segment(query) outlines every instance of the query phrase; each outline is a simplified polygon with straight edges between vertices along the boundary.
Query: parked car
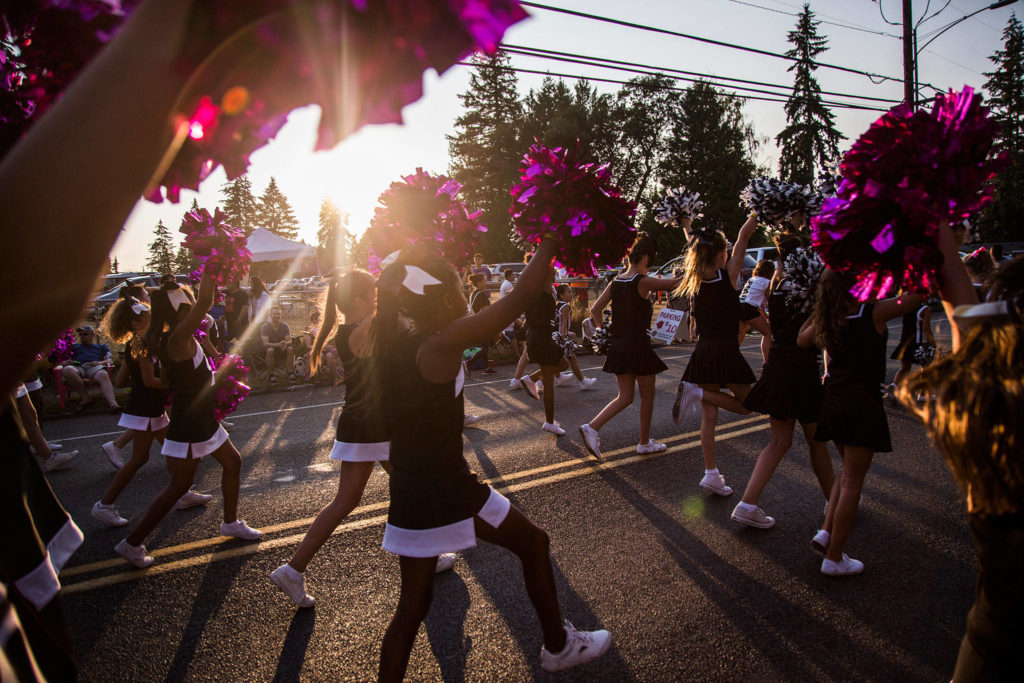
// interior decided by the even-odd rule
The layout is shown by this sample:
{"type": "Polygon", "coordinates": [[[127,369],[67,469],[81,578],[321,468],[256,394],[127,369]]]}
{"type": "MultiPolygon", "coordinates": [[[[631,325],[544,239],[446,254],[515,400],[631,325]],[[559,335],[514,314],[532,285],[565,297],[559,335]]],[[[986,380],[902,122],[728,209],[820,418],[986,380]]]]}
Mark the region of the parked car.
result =
{"type": "Polygon", "coordinates": [[[752,257],[756,263],[766,259],[774,261],[778,260],[778,249],[773,246],[768,247],[762,247],[750,248],[746,250],[747,255],[752,257]]]}
{"type": "MultiPolygon", "coordinates": [[[[95,298],[93,302],[93,317],[98,320],[104,316],[107,311],[120,297],[121,290],[127,285],[141,285],[147,288],[156,288],[161,285],[162,274],[151,273],[128,278],[119,283],[106,292],[95,298]]],[[[182,284],[189,284],[188,276],[183,274],[175,274],[176,281],[182,284]]]]}
{"type": "Polygon", "coordinates": [[[500,284],[500,283],[504,278],[504,271],[510,269],[518,276],[524,269],[526,264],[519,262],[512,262],[510,263],[499,263],[489,267],[492,273],[491,282],[500,284]]]}

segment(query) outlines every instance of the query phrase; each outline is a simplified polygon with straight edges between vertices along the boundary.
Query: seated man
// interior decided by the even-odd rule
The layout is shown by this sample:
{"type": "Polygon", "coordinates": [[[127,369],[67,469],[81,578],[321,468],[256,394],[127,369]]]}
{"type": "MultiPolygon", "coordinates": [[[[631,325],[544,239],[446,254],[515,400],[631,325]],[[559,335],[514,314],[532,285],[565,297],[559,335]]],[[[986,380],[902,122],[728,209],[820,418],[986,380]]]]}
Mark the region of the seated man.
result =
{"type": "Polygon", "coordinates": [[[82,399],[77,410],[80,411],[90,405],[93,399],[89,395],[85,387],[85,379],[94,380],[100,387],[103,396],[110,408],[111,413],[120,412],[121,408],[116,402],[113,386],[107,369],[112,366],[111,352],[107,345],[97,343],[97,333],[91,325],[85,325],[77,330],[81,342],[72,345],[72,356],[70,361],[64,365],[61,376],[70,389],[79,393],[82,399]]]}
{"type": "Polygon", "coordinates": [[[261,328],[261,339],[265,350],[267,367],[271,382],[277,382],[273,372],[277,366],[283,366],[289,374],[289,380],[293,379],[294,353],[290,330],[287,324],[281,322],[281,308],[275,305],[270,308],[270,322],[264,323],[261,328]]]}

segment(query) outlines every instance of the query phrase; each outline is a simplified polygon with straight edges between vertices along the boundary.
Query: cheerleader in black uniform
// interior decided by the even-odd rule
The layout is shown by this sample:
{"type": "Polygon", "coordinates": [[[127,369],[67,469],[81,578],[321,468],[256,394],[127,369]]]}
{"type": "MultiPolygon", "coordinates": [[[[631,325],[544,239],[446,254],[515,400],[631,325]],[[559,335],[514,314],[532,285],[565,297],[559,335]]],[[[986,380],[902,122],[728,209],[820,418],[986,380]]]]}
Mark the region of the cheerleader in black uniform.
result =
{"type": "Polygon", "coordinates": [[[612,311],[609,348],[602,370],[615,374],[618,392],[616,398],[604,407],[596,417],[579,427],[584,444],[590,453],[596,457],[601,458],[599,430],[617,414],[632,404],[634,397],[634,386],[639,387],[641,399],[640,420],[640,439],[636,452],[643,454],[665,451],[666,445],[653,440],[650,435],[650,429],[654,403],[656,374],[668,369],[652,348],[649,331],[653,312],[653,305],[649,298],[652,293],[676,288],[680,278],[657,278],[646,275],[657,254],[657,244],[653,237],[641,231],[637,236],[627,255],[628,268],[611,281],[594,303],[590,310],[590,317],[595,329],[602,327],[602,313],[610,302],[612,311]]]}
{"type": "Polygon", "coordinates": [[[826,553],[820,571],[833,576],[861,573],[863,562],[848,557],[843,551],[856,514],[865,476],[875,452],[892,452],[890,434],[882,397],[885,380],[887,321],[919,307],[922,298],[917,294],[871,303],[859,303],[848,294],[853,283],[848,277],[827,270],[820,281],[814,312],[799,334],[798,342],[804,349],[816,345],[828,354],[824,401],[815,438],[821,441],[834,441],[842,456],[843,466],[832,490],[823,527],[813,538],[814,547],[826,553]]]}
{"type": "MultiPolygon", "coordinates": [[[[909,311],[902,316],[901,338],[897,347],[890,356],[891,359],[900,361],[901,367],[894,377],[891,387],[893,390],[910,372],[920,349],[924,350],[931,347],[931,355],[934,355],[935,341],[931,326],[931,309],[927,302],[923,302],[915,311],[909,311]]],[[[918,364],[924,366],[927,362],[918,364]]]]}
{"type": "Polygon", "coordinates": [[[565,430],[554,420],[554,380],[556,375],[569,366],[562,349],[554,340],[552,335],[555,331],[556,304],[552,289],[553,270],[545,285],[525,311],[527,328],[526,351],[530,360],[540,365],[540,370],[521,379],[523,386],[530,394],[531,383],[535,386],[539,378],[543,389],[543,401],[545,420],[542,429],[558,436],[565,435],[565,430]]]}
{"type": "Polygon", "coordinates": [[[193,483],[199,460],[210,454],[222,465],[222,489],[224,501],[224,520],[220,527],[221,534],[247,540],[257,540],[263,535],[237,518],[241,458],[214,414],[213,374],[201,347],[192,336],[212,304],[215,288],[208,272],[204,272],[197,298],[193,298],[189,290],[174,283],[166,284],[152,294],[151,318],[145,339],[148,349],[158,358],[171,387],[172,412],[162,448],[171,478],[166,488],[156,497],[137,527],[114,549],[134,566],[143,568],[151,565],[154,558],[147,556],[143,541],[193,483]]]}
{"type": "Polygon", "coordinates": [[[580,369],[576,354],[576,336],[569,329],[572,313],[572,303],[575,298],[572,286],[562,283],[555,288],[557,304],[555,318],[555,332],[553,332],[553,338],[562,349],[572,373],[563,373],[555,383],[560,386],[572,379],[576,380],[580,390],[589,390],[596,382],[596,378],[590,378],[584,377],[580,369]]]}
{"type": "MultiPolygon", "coordinates": [[[[760,496],[779,463],[791,447],[796,420],[800,422],[808,447],[812,469],[827,501],[834,483],[834,475],[826,443],[814,439],[823,399],[817,349],[803,349],[796,344],[799,331],[808,318],[814,301],[792,296],[785,289],[785,274],[781,266],[768,297],[768,306],[772,344],[761,376],[751,389],[743,404],[747,409],[770,416],[771,441],[759,455],[741,501],[732,512],[732,520],[758,528],[771,528],[776,521],[757,506],[760,496]]],[[[797,249],[809,250],[808,240],[797,236],[787,236],[776,241],[781,263],[797,249]]]]}
{"type": "Polygon", "coordinates": [[[739,277],[747,244],[757,224],[756,214],[752,214],[740,229],[730,258],[724,232],[711,230],[695,230],[687,254],[683,279],[679,287],[679,294],[693,297],[692,315],[696,322],[698,341],[682,377],[673,408],[673,418],[677,423],[692,404],[702,401],[701,446],[705,464],[705,473],[700,483],[701,487],[719,495],[727,496],[733,493],[716,466],[714,437],[719,407],[740,414],[750,413],[742,404],[756,378],[739,350],[738,336],[740,311],[738,294],[735,285],[739,277]],[[720,391],[722,384],[728,388],[732,395],[720,391]]]}
{"type": "MultiPolygon", "coordinates": [[[[344,519],[360,502],[369,477],[378,461],[387,471],[390,443],[387,422],[369,358],[368,335],[376,303],[376,280],[366,271],[356,270],[335,277],[328,290],[321,324],[310,355],[310,371],[315,374],[326,339],[334,328],[338,310],[344,315],[345,322],[339,326],[333,343],[343,365],[345,380],[345,403],[337,424],[336,437],[330,458],[341,462],[339,485],[334,500],[319,513],[290,560],[270,574],[270,580],[284,591],[299,607],[310,608],[316,601],[306,592],[304,573],[310,561],[344,519]]],[[[456,556],[449,554],[439,558],[437,572],[450,568],[456,556]]]]}
{"type": "Polygon", "coordinates": [[[527,591],[543,629],[542,666],[547,670],[564,669],[604,654],[612,641],[607,631],[583,632],[562,621],[550,559],[548,537],[503,496],[478,480],[463,458],[463,389],[462,350],[503,330],[549,282],[555,245],[546,238],[510,293],[478,313],[466,316],[466,304],[457,272],[449,264],[417,247],[405,248],[393,263],[386,266],[379,279],[377,311],[371,335],[385,403],[392,421],[390,504],[383,544],[384,549],[400,556],[401,592],[396,612],[382,641],[379,681],[402,681],[412,646],[432,599],[433,575],[438,554],[473,547],[479,538],[511,550],[521,560],[527,591]]]}

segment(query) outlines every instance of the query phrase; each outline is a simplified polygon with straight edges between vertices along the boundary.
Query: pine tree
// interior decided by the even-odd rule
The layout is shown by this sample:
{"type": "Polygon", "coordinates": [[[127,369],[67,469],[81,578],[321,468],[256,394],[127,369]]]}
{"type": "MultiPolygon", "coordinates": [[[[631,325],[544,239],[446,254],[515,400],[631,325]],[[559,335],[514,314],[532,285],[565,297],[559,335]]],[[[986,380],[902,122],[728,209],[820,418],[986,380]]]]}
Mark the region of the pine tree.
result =
{"type": "Polygon", "coordinates": [[[188,275],[192,270],[196,270],[198,265],[190,250],[182,242],[179,246],[174,259],[174,272],[188,275]]]}
{"type": "Polygon", "coordinates": [[[262,227],[275,234],[293,241],[298,235],[298,221],[287,199],[277,186],[275,178],[271,177],[268,185],[258,201],[256,221],[257,227],[262,227]]]}
{"type": "Polygon", "coordinates": [[[1018,240],[1024,237],[1024,177],[1024,25],[1012,14],[1003,34],[1004,44],[990,59],[996,66],[996,71],[984,74],[990,79],[984,85],[990,96],[987,103],[1000,127],[997,148],[1008,155],[1009,165],[995,178],[994,202],[985,209],[978,223],[981,234],[984,240],[1018,240]]]}
{"type": "Polygon", "coordinates": [[[455,134],[447,136],[450,157],[449,174],[464,185],[459,196],[473,210],[482,211],[480,220],[489,230],[482,234],[480,251],[485,254],[485,258],[494,261],[517,259],[521,256],[510,241],[511,224],[509,209],[511,201],[509,191],[518,178],[518,165],[525,148],[518,135],[523,106],[518,97],[516,74],[509,68],[509,56],[505,53],[499,52],[489,58],[479,56],[472,58],[475,66],[467,91],[458,96],[465,110],[455,119],[455,134]]]}
{"type": "Polygon", "coordinates": [[[224,184],[221,188],[222,198],[222,209],[227,216],[228,224],[240,230],[247,236],[256,228],[257,212],[257,202],[253,194],[251,182],[247,175],[241,175],[234,180],[224,184]]]}
{"type": "Polygon", "coordinates": [[[844,137],[835,126],[833,113],[822,103],[820,88],[812,73],[817,67],[813,58],[827,50],[827,39],[816,32],[820,22],[815,20],[809,5],[805,4],[798,18],[796,30],[789,32],[787,38],[795,47],[786,52],[787,56],[798,59],[787,70],[795,72],[793,92],[785,106],[788,126],[775,138],[780,148],[779,170],[781,179],[804,184],[813,183],[817,171],[838,156],[838,144],[844,137]]]}
{"type": "Polygon", "coordinates": [[[175,258],[173,249],[174,243],[169,229],[160,220],[154,230],[155,240],[148,245],[150,256],[146,262],[146,267],[157,273],[166,273],[173,272],[175,258]]]}
{"type": "Polygon", "coordinates": [[[318,250],[321,255],[321,267],[330,268],[348,264],[354,237],[348,232],[349,215],[341,211],[328,199],[324,199],[321,205],[319,216],[319,229],[317,234],[318,250]]]}

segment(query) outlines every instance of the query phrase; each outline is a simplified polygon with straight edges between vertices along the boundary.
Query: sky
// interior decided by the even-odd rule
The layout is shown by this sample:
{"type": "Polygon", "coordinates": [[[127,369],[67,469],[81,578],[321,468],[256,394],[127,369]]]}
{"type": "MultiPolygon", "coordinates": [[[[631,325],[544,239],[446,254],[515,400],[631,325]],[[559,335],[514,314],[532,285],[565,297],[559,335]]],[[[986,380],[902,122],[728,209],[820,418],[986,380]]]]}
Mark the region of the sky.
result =
{"type": "MultiPolygon", "coordinates": [[[[249,176],[258,197],[273,176],[298,216],[301,239],[315,245],[320,204],[327,198],[350,215],[350,231],[360,235],[372,216],[377,197],[394,181],[420,167],[431,173],[446,173],[449,165],[446,135],[454,132],[453,122],[462,110],[458,95],[467,89],[472,68],[456,65],[440,76],[431,71],[424,75],[425,97],[403,110],[404,125],[367,126],[328,151],[313,153],[319,110],[312,106],[293,112],[275,140],[251,156],[249,176]]],[[[791,85],[788,61],[691,40],[528,7],[531,16],[506,32],[505,43],[646,64],[657,67],[791,85]]],[[[808,4],[822,23],[817,30],[828,39],[828,49],[817,60],[893,78],[885,80],[819,67],[815,74],[822,90],[898,100],[903,99],[901,27],[885,23],[902,19],[900,0],[872,0],[813,0],[808,4]]],[[[786,38],[803,3],[779,0],[549,0],[545,4],[779,53],[791,48],[786,38]]],[[[988,58],[1002,47],[1002,33],[1012,13],[1024,14],[1024,2],[983,12],[950,28],[920,53],[919,80],[945,90],[968,85],[980,90],[994,66],[988,58]]],[[[142,270],[155,225],[161,220],[175,232],[192,200],[211,210],[221,202],[220,188],[227,180],[221,168],[204,181],[198,193],[183,190],[180,204],[138,202],[111,253],[121,271],[142,270]]],[[[917,28],[921,46],[933,32],[970,13],[990,5],[994,0],[913,0],[915,22],[942,10],[917,28]]],[[[773,138],[785,127],[784,103],[749,100],[743,107],[758,136],[773,138]]],[[[633,76],[624,72],[513,55],[513,67],[621,80],[633,76]]],[[[851,143],[881,112],[834,108],[837,126],[851,143]]],[[[540,86],[543,75],[518,74],[521,94],[540,86]]],[[[757,161],[776,165],[778,150],[770,141],[757,161]]],[[[621,86],[592,81],[599,91],[615,93],[621,86]]]]}

